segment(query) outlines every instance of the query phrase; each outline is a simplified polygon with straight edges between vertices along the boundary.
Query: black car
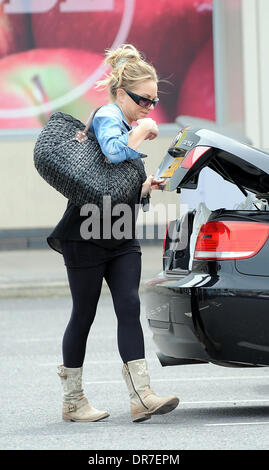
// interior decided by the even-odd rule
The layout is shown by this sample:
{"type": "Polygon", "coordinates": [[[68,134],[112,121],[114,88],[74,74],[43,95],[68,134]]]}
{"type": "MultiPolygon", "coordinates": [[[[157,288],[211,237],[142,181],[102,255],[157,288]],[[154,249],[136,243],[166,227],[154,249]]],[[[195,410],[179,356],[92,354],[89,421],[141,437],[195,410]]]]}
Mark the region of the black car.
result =
{"type": "Polygon", "coordinates": [[[177,220],[170,221],[167,228],[163,246],[163,270],[147,282],[145,297],[146,316],[153,335],[153,339],[159,350],[157,354],[163,366],[197,363],[212,363],[224,366],[244,367],[269,365],[269,176],[269,154],[254,147],[209,130],[187,127],[178,133],[171,145],[155,176],[165,178],[165,190],[180,192],[181,188],[196,189],[200,171],[206,166],[220,175],[227,181],[236,185],[247,196],[253,194],[253,207],[249,210],[230,210],[223,208],[212,211],[201,227],[196,240],[191,240],[195,224],[196,210],[187,212],[177,220]],[[191,242],[195,242],[191,263],[191,242]]]}

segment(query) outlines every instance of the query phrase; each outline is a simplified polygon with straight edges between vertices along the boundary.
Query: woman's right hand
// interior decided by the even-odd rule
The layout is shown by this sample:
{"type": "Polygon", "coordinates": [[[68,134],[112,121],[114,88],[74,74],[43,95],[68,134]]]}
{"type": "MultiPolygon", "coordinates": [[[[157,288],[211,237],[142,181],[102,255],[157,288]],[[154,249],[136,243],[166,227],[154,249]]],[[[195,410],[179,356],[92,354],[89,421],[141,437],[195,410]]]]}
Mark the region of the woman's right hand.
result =
{"type": "Polygon", "coordinates": [[[158,127],[156,123],[153,119],[149,118],[144,118],[142,119],[138,119],[137,121],[137,125],[148,131],[144,140],[152,140],[157,137],[159,132],[158,127]]]}
{"type": "Polygon", "coordinates": [[[137,150],[139,146],[143,141],[148,139],[151,140],[158,136],[158,128],[156,122],[150,118],[143,118],[137,120],[137,126],[130,132],[128,142],[128,146],[134,149],[135,150],[137,150]]]}

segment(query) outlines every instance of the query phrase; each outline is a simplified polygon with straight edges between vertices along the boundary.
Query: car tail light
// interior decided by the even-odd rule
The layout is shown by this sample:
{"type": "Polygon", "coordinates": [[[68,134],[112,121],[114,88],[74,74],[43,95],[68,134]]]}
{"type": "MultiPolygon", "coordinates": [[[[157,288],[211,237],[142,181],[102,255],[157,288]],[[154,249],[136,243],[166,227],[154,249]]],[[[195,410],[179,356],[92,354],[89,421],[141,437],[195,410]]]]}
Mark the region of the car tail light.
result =
{"type": "Polygon", "coordinates": [[[198,260],[200,259],[217,260],[240,259],[249,258],[257,254],[263,246],[268,238],[269,234],[269,225],[261,223],[234,221],[214,221],[205,223],[201,228],[196,243],[194,258],[198,260]]]}
{"type": "Polygon", "coordinates": [[[186,157],[185,157],[180,166],[183,168],[190,169],[199,158],[209,150],[211,149],[211,147],[201,146],[197,146],[187,153],[186,157]]]}

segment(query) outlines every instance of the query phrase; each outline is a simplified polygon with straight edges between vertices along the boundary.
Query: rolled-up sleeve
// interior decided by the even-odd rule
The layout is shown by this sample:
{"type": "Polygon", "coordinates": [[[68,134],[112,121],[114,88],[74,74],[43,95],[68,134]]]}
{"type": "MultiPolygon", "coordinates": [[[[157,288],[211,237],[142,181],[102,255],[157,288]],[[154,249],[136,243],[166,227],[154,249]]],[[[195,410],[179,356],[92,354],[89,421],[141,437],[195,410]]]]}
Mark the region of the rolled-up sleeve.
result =
{"type": "Polygon", "coordinates": [[[128,146],[129,133],[126,128],[126,132],[122,128],[120,120],[115,116],[95,115],[93,122],[93,128],[97,139],[104,155],[113,163],[117,163],[121,162],[125,160],[141,158],[143,154],[135,150],[128,146]]]}

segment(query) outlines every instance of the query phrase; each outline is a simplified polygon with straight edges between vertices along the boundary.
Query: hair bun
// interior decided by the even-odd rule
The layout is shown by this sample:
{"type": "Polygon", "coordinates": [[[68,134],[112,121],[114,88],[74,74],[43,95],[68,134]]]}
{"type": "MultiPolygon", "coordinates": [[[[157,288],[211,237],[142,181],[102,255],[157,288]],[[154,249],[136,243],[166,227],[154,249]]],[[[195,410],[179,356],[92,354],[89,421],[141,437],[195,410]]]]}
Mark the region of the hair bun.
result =
{"type": "Polygon", "coordinates": [[[95,88],[108,88],[110,100],[113,102],[116,97],[118,88],[132,89],[139,83],[148,80],[153,80],[158,83],[158,76],[153,65],[147,62],[141,53],[131,44],[123,44],[114,50],[109,48],[105,50],[105,56],[104,64],[110,66],[112,70],[106,75],[105,79],[99,81],[95,84],[95,88]]]}
{"type": "Polygon", "coordinates": [[[106,56],[105,63],[108,64],[115,70],[121,65],[125,63],[130,60],[136,62],[142,59],[140,52],[131,44],[124,44],[115,49],[116,50],[106,49],[106,56]]]}
{"type": "Polygon", "coordinates": [[[114,71],[115,70],[122,64],[128,61],[129,59],[125,57],[126,58],[122,57],[116,64],[114,67],[114,71]]]}

